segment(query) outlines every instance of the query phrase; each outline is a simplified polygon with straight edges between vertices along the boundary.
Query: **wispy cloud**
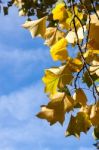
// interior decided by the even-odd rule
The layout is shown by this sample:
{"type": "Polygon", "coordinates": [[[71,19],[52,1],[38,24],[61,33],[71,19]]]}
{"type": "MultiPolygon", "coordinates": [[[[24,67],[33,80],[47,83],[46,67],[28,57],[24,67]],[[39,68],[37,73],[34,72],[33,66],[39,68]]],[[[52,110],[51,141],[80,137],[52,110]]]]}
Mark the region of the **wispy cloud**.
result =
{"type": "Polygon", "coordinates": [[[55,140],[61,137],[63,133],[57,130],[61,128],[59,126],[55,126],[51,128],[46,122],[44,122],[36,118],[35,115],[40,108],[40,106],[45,100],[45,104],[47,101],[44,94],[43,93],[43,88],[41,84],[40,83],[36,84],[36,85],[25,88],[20,91],[12,92],[12,93],[8,95],[4,95],[0,97],[0,118],[1,120],[3,116],[4,117],[1,123],[0,128],[0,150],[2,149],[5,150],[10,147],[12,147],[12,150],[14,150],[13,147],[17,147],[16,144],[18,145],[21,143],[22,145],[26,144],[31,146],[38,150],[50,150],[49,141],[50,138],[53,138],[53,142],[51,141],[52,146],[54,141],[55,140]],[[13,121],[15,122],[17,123],[13,124],[13,121]],[[55,132],[55,134],[52,134],[52,132],[55,132]],[[58,137],[57,135],[57,131],[59,135],[58,137]],[[12,123],[9,122],[11,121],[12,123]],[[6,126],[5,124],[6,122],[6,126]],[[37,142],[38,140],[38,144],[37,142]]]}
{"type": "MultiPolygon", "coordinates": [[[[61,150],[73,150],[71,149],[77,150],[79,146],[80,147],[82,148],[79,150],[83,150],[83,145],[87,146],[90,144],[87,142],[87,137],[83,136],[82,136],[80,141],[79,141],[73,137],[67,138],[64,137],[65,126],[63,127],[62,127],[58,124],[55,125],[50,127],[47,122],[36,118],[35,115],[40,109],[40,105],[45,103],[46,104],[48,100],[43,92],[43,87],[42,85],[39,81],[37,84],[27,87],[15,92],[11,92],[10,94],[1,96],[0,99],[0,120],[2,120],[1,124],[0,125],[0,150],[6,150],[6,149],[11,147],[12,149],[13,150],[28,150],[26,149],[33,150],[31,149],[40,150],[56,150],[54,149],[61,150]],[[72,146],[75,145],[75,147],[72,146]],[[3,121],[2,119],[3,116],[3,121]]],[[[89,141],[92,141],[91,137],[89,141]]]]}
{"type": "Polygon", "coordinates": [[[42,87],[40,82],[38,83],[35,84],[37,85],[33,85],[15,92],[11,92],[10,94],[6,95],[2,95],[0,98],[0,118],[5,113],[9,113],[14,117],[19,120],[25,120],[29,117],[32,117],[30,116],[34,114],[33,113],[37,108],[38,104],[40,103],[42,99],[45,99],[45,96],[43,92],[43,87],[42,87]]]}
{"type": "Polygon", "coordinates": [[[25,50],[17,49],[12,49],[2,45],[0,45],[0,64],[4,65],[8,65],[6,64],[18,67],[28,63],[28,64],[30,63],[35,64],[33,63],[38,64],[40,63],[40,65],[46,63],[48,63],[50,60],[49,52],[48,49],[39,48],[37,49],[29,49],[25,50]]]}

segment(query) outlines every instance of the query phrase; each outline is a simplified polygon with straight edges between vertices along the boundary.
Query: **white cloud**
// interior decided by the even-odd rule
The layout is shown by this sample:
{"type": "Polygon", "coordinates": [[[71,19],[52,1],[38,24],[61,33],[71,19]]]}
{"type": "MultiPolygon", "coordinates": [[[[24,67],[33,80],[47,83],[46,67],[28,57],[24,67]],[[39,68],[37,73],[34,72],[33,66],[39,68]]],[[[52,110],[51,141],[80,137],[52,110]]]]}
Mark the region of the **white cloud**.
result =
{"type": "Polygon", "coordinates": [[[25,50],[17,49],[13,49],[9,47],[7,47],[4,45],[0,45],[0,63],[8,65],[7,64],[7,63],[9,64],[14,63],[11,65],[15,65],[19,67],[19,65],[21,65],[25,63],[26,64],[31,62],[34,63],[32,62],[37,63],[42,62],[42,63],[50,61],[49,60],[49,51],[47,49],[39,48],[35,50],[36,49],[31,49],[31,50],[29,49],[25,50]]]}
{"type": "Polygon", "coordinates": [[[13,92],[8,95],[4,95],[0,97],[0,116],[5,113],[9,113],[8,112],[17,119],[22,120],[27,119],[32,112],[33,111],[36,109],[37,109],[37,105],[41,103],[39,102],[43,100],[41,99],[45,99],[45,96],[43,92],[43,88],[40,83],[41,82],[37,83],[35,84],[37,85],[30,86],[19,91],[13,92]]]}

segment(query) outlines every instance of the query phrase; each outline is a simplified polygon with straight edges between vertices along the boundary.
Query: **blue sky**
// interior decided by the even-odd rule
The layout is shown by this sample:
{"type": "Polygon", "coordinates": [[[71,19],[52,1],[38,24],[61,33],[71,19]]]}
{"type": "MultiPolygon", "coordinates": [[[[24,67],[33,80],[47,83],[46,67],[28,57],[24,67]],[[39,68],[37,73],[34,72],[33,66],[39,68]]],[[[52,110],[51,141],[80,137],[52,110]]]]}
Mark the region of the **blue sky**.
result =
{"type": "Polygon", "coordinates": [[[92,145],[94,141],[91,134],[91,130],[87,135],[82,134],[80,140],[73,137],[65,138],[64,135],[65,129],[67,125],[68,119],[67,119],[62,128],[59,124],[55,124],[54,126],[50,126],[46,121],[36,118],[35,115],[40,109],[40,105],[48,102],[47,98],[43,91],[44,90],[44,86],[42,83],[41,79],[44,73],[44,68],[48,68],[52,66],[56,65],[52,60],[49,54],[49,49],[43,45],[43,41],[38,38],[32,40],[30,33],[26,30],[21,27],[25,20],[25,18],[18,17],[17,10],[15,9],[11,9],[9,15],[4,17],[0,13],[0,21],[1,19],[0,26],[0,150],[73,150],[94,150],[94,147],[92,145]]]}

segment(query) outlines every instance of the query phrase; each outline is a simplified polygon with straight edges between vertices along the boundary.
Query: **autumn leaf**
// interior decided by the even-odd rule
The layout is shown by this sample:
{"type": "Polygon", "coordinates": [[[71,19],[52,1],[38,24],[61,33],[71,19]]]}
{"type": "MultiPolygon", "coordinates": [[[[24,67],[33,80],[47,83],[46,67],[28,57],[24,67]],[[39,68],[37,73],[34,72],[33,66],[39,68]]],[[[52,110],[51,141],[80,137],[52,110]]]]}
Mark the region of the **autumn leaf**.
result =
{"type": "Polygon", "coordinates": [[[93,136],[95,140],[99,140],[99,126],[98,126],[94,128],[93,136]]]}
{"type": "Polygon", "coordinates": [[[69,96],[65,94],[67,93],[61,92],[57,92],[57,93],[50,97],[50,101],[47,106],[42,106],[41,108],[41,112],[37,114],[37,118],[38,117],[42,119],[46,119],[49,123],[50,121],[50,125],[55,124],[53,123],[59,122],[60,124],[64,124],[63,123],[65,119],[65,113],[70,111],[72,110],[74,105],[74,100],[69,96]]]}
{"type": "Polygon", "coordinates": [[[89,116],[90,116],[91,111],[92,107],[92,105],[84,105],[86,106],[82,106],[79,111],[79,112],[83,112],[89,116]]]}
{"type": "MultiPolygon", "coordinates": [[[[90,16],[91,18],[91,24],[96,24],[94,25],[99,26],[99,20],[95,13],[90,16]]],[[[98,16],[99,15],[99,11],[97,11],[98,16]]]]}
{"type": "Polygon", "coordinates": [[[56,5],[56,6],[52,11],[53,16],[53,20],[55,20],[64,21],[66,18],[67,14],[65,6],[65,3],[60,3],[56,5]]]}
{"type": "Polygon", "coordinates": [[[43,80],[43,81],[45,84],[45,92],[48,93],[55,94],[58,88],[64,88],[65,85],[70,83],[73,78],[72,74],[66,66],[64,64],[64,66],[53,68],[45,70],[45,75],[42,80],[43,80]]]}
{"type": "Polygon", "coordinates": [[[80,131],[78,129],[76,122],[76,118],[75,117],[71,115],[71,117],[69,123],[69,124],[65,133],[65,136],[69,136],[73,135],[77,137],[78,139],[80,135],[80,131]]]}
{"type": "Polygon", "coordinates": [[[64,92],[57,92],[57,93],[51,96],[50,99],[51,100],[48,105],[51,109],[52,108],[57,105],[57,102],[58,104],[60,101],[60,104],[63,99],[64,103],[64,111],[65,113],[71,111],[73,109],[74,105],[74,101],[72,97],[68,95],[64,92]]]}
{"type": "Polygon", "coordinates": [[[41,112],[36,115],[38,117],[42,119],[45,119],[45,117],[48,122],[53,122],[54,118],[54,110],[52,109],[47,108],[46,106],[42,106],[41,108],[41,112]]]}
{"type": "Polygon", "coordinates": [[[99,124],[99,101],[98,99],[97,103],[92,106],[90,115],[90,119],[92,123],[94,126],[98,126],[99,124]]]}
{"type": "Polygon", "coordinates": [[[50,101],[47,106],[41,107],[41,112],[38,113],[37,116],[38,117],[42,119],[44,119],[48,121],[49,123],[50,121],[50,125],[52,125],[56,123],[56,122],[60,122],[58,123],[63,124],[65,118],[64,105],[64,100],[59,98],[60,99],[55,100],[55,99],[50,101]]]}
{"type": "Polygon", "coordinates": [[[73,110],[74,105],[74,101],[72,97],[68,95],[67,94],[64,100],[65,110],[65,112],[71,112],[69,111],[73,110]]]}
{"type": "MultiPolygon", "coordinates": [[[[89,76],[87,70],[84,74],[82,79],[84,83],[86,83],[88,87],[91,87],[92,86],[92,82],[89,76]]],[[[96,74],[92,74],[91,76],[94,82],[97,82],[99,78],[96,74]]]]}
{"type": "Polygon", "coordinates": [[[46,29],[46,17],[43,17],[43,18],[33,21],[26,21],[25,24],[24,24],[21,26],[29,30],[32,36],[32,37],[39,36],[44,37],[46,29]]]}
{"type": "Polygon", "coordinates": [[[87,98],[83,90],[79,88],[80,89],[76,89],[74,95],[73,94],[73,98],[75,101],[75,105],[78,103],[83,106],[85,106],[87,101],[87,98]]]}
{"type": "Polygon", "coordinates": [[[65,135],[68,136],[73,135],[77,137],[78,139],[80,137],[80,133],[82,132],[86,133],[90,128],[91,127],[91,123],[89,119],[88,115],[82,112],[78,112],[76,117],[75,117],[71,115],[71,118],[67,129],[65,135]]]}
{"type": "Polygon", "coordinates": [[[17,7],[21,8],[23,4],[23,0],[13,0],[13,2],[17,7]]]}
{"type": "Polygon", "coordinates": [[[91,74],[96,74],[98,77],[99,79],[99,61],[97,60],[93,60],[92,63],[92,67],[91,65],[89,69],[91,74]]]}
{"type": "MultiPolygon", "coordinates": [[[[99,31],[98,33],[99,29],[99,21],[96,15],[94,13],[93,15],[92,13],[91,18],[90,30],[89,37],[92,41],[93,39],[93,46],[92,44],[93,48],[94,49],[99,50],[99,39],[98,41],[99,37],[99,31]]],[[[99,11],[97,11],[97,12],[99,16],[99,11]]]]}
{"type": "Polygon", "coordinates": [[[54,61],[60,60],[63,61],[67,59],[68,55],[68,53],[66,49],[67,43],[66,39],[64,38],[61,39],[55,44],[51,47],[50,52],[52,57],[54,61]]]}
{"type": "Polygon", "coordinates": [[[68,57],[67,65],[68,67],[71,71],[72,72],[79,72],[81,70],[82,66],[83,65],[81,60],[77,58],[70,58],[68,57]]]}
{"type": "Polygon", "coordinates": [[[45,70],[45,75],[42,79],[46,86],[45,87],[45,92],[48,93],[49,93],[49,92],[53,94],[56,93],[57,89],[57,87],[59,80],[59,76],[57,72],[55,72],[60,70],[57,68],[54,69],[53,67],[52,69],[48,70],[49,69],[45,70]],[[55,69],[56,69],[56,70],[55,71],[55,69]]]}
{"type": "Polygon", "coordinates": [[[74,44],[76,40],[76,35],[74,31],[69,31],[69,32],[66,37],[66,39],[68,42],[69,43],[74,44]]]}
{"type": "Polygon", "coordinates": [[[88,44],[87,48],[89,49],[83,54],[83,55],[86,60],[86,61],[88,64],[92,63],[93,59],[97,59],[98,61],[99,49],[93,49],[94,47],[92,43],[94,41],[90,41],[88,44]]]}
{"type": "MultiPolygon", "coordinates": [[[[67,43],[75,44],[73,43],[77,42],[77,37],[75,31],[69,31],[66,37],[66,40],[69,42],[67,43]]],[[[86,31],[86,26],[83,26],[83,28],[81,27],[79,27],[77,31],[78,37],[79,40],[83,40],[84,38],[84,34],[86,31]]]]}
{"type": "Polygon", "coordinates": [[[76,117],[78,128],[79,131],[82,132],[86,133],[90,128],[91,126],[91,122],[88,115],[87,114],[82,112],[78,112],[77,116],[76,117]]]}
{"type": "Polygon", "coordinates": [[[50,46],[54,45],[54,44],[60,40],[61,38],[65,37],[65,33],[61,31],[60,32],[57,28],[53,27],[49,27],[46,29],[45,36],[45,40],[44,44],[50,46]]]}

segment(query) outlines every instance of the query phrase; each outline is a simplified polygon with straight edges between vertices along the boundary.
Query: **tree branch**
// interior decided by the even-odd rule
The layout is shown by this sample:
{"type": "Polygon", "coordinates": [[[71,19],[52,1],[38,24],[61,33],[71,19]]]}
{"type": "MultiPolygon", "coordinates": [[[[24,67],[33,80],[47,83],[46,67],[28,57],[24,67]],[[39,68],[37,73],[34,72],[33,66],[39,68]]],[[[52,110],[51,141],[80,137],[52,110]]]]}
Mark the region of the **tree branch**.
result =
{"type": "MultiPolygon", "coordinates": [[[[81,54],[81,57],[84,65],[87,71],[93,85],[93,95],[95,99],[95,104],[97,99],[94,91],[94,88],[96,92],[99,97],[99,93],[93,80],[89,70],[87,66],[87,64],[85,58],[84,58],[82,49],[79,43],[79,38],[77,32],[77,30],[75,22],[75,18],[74,16],[73,21],[75,32],[77,39],[77,45],[81,54]]],[[[72,4],[73,14],[75,17],[75,13],[74,4],[73,0],[72,0],[72,4]]]]}

